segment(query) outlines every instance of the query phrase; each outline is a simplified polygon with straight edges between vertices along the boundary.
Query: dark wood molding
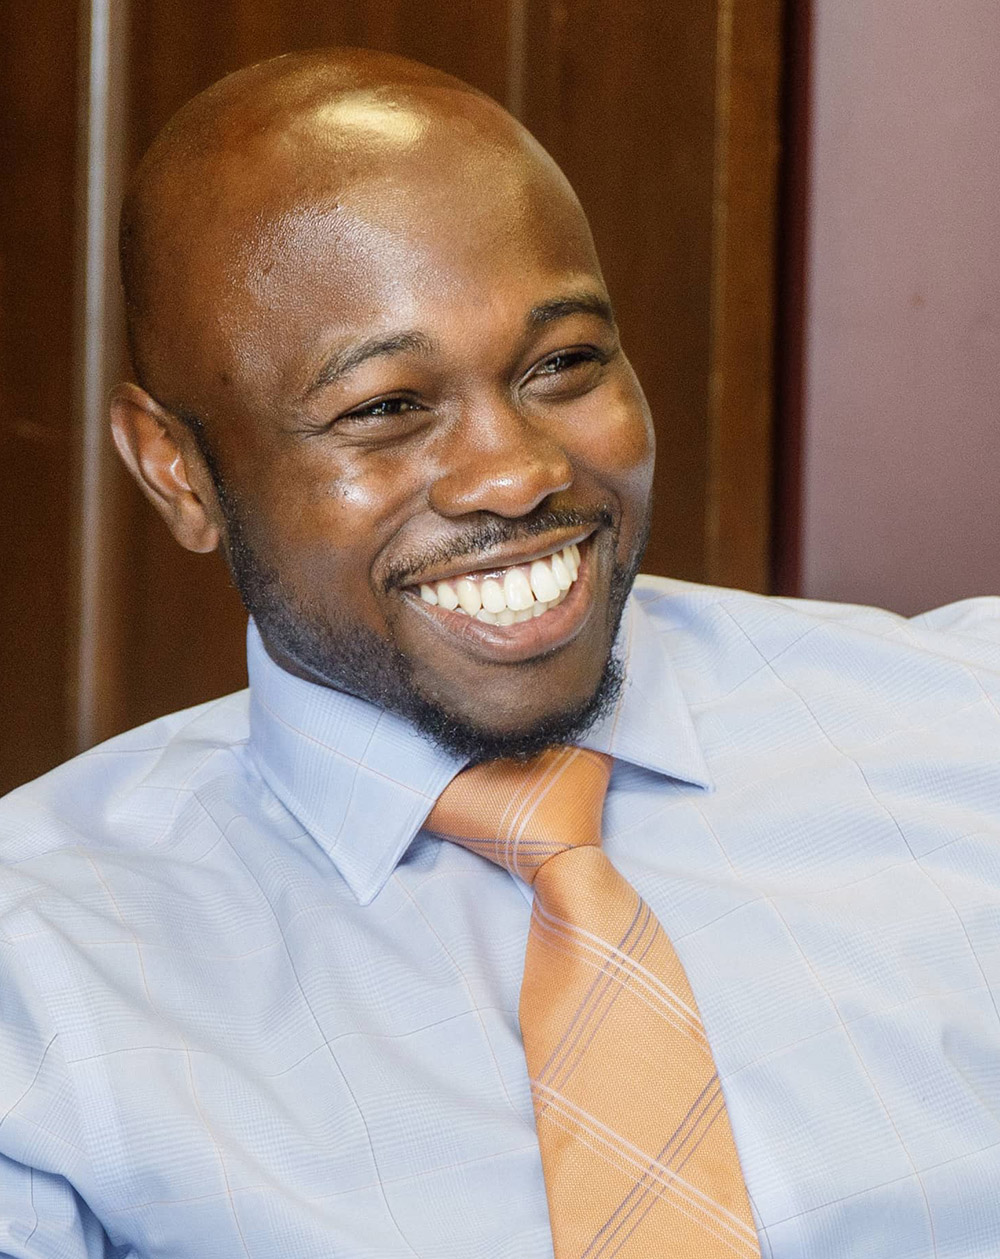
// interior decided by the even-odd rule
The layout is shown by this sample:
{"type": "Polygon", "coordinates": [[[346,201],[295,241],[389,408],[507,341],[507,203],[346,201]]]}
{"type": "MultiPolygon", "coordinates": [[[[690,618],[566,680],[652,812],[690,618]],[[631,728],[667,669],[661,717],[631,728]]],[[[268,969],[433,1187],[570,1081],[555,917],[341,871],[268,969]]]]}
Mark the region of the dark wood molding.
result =
{"type": "Polygon", "coordinates": [[[67,681],[73,750],[83,750],[128,724],[129,710],[121,681],[128,609],[125,536],[131,493],[107,431],[109,391],[126,369],[117,256],[117,222],[125,176],[128,113],[127,0],[92,0],[81,8],[77,175],[77,233],[75,287],[74,381],[76,437],[72,542],[74,582],[69,596],[73,613],[67,681]]]}
{"type": "Polygon", "coordinates": [[[781,243],[778,283],[780,298],[775,349],[776,413],[773,460],[775,473],[773,497],[774,539],[772,555],[772,586],[776,593],[794,596],[801,591],[802,465],[806,340],[805,336],[807,285],[811,122],[813,0],[788,0],[785,17],[785,73],[781,112],[784,140],[778,221],[781,243]]]}
{"type": "Polygon", "coordinates": [[[0,416],[0,544],[3,577],[0,592],[0,792],[42,772],[67,755],[72,746],[65,682],[72,616],[65,594],[73,571],[69,543],[73,432],[72,403],[72,298],[76,92],[77,0],[47,0],[37,6],[0,5],[0,153],[4,173],[0,185],[0,416]]]}
{"type": "Polygon", "coordinates": [[[716,105],[711,296],[711,356],[708,396],[708,458],[705,525],[705,581],[766,592],[770,586],[774,329],[776,296],[776,225],[780,139],[778,110],[781,84],[782,8],[779,0],[721,0],[718,8],[716,105]]]}

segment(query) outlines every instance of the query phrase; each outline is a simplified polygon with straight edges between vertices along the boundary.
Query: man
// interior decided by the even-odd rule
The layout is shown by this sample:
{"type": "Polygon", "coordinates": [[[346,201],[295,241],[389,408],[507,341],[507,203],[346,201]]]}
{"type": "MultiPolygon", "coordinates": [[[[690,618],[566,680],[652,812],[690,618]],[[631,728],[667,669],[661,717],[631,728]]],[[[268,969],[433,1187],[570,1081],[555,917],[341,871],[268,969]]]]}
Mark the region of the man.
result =
{"type": "Polygon", "coordinates": [[[909,621],[876,610],[784,602],[646,577],[633,586],[647,527],[653,437],[644,398],[625,358],[584,217],[565,180],[533,140],[492,102],[446,76],[391,57],[338,51],[285,58],[232,75],[185,107],[142,161],[123,212],[123,264],[137,382],[116,391],[111,417],[120,453],[182,546],[223,550],[248,609],[250,690],[115,738],[9,797],[3,807],[0,1251],[11,1256],[503,1256],[764,1255],[779,1259],[1000,1254],[1000,946],[1000,633],[997,600],[974,601],[909,621]],[[532,824],[547,809],[555,823],[594,811],[585,847],[568,838],[537,874],[520,850],[550,843],[532,824]],[[631,897],[643,949],[585,925],[615,897],[631,897]],[[591,986],[586,999],[550,1046],[539,1026],[565,1003],[569,972],[591,986]],[[593,1111],[552,1084],[548,1050],[594,1086],[593,1111]],[[623,1139],[668,1102],[679,1107],[659,1143],[623,1139]],[[682,1097],[689,1050],[709,1072],[702,1094],[682,1097]],[[580,764],[580,788],[552,808],[557,778],[580,764]],[[649,1050],[644,1017],[673,1036],[669,1051],[649,1050]]]}

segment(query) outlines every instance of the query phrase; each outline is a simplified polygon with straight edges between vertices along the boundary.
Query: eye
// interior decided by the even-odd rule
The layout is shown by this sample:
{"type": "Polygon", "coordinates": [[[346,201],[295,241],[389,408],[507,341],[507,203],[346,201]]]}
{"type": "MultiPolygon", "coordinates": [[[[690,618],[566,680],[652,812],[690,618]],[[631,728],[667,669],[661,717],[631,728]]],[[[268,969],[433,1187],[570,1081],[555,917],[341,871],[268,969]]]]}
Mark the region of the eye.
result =
{"type": "Polygon", "coordinates": [[[399,416],[411,411],[420,411],[425,408],[411,397],[397,395],[376,400],[355,408],[339,417],[341,421],[357,419],[359,420],[389,418],[399,416]]]}
{"type": "Polygon", "coordinates": [[[540,398],[549,398],[553,401],[570,400],[585,394],[598,385],[604,376],[604,369],[612,356],[609,352],[595,346],[578,346],[557,351],[545,357],[531,369],[522,380],[521,389],[540,398]]]}
{"type": "Polygon", "coordinates": [[[557,352],[544,359],[531,373],[531,377],[544,376],[554,376],[571,370],[582,365],[606,362],[606,356],[594,347],[581,347],[557,352]]]}

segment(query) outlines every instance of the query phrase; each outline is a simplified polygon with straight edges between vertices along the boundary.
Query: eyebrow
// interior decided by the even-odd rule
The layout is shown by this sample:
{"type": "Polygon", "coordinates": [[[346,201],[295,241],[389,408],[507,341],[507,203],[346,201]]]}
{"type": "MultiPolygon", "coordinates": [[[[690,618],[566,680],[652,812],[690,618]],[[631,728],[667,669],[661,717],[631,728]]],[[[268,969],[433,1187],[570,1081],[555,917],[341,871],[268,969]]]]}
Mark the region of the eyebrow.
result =
{"type": "MultiPolygon", "coordinates": [[[[427,355],[433,352],[435,344],[432,339],[417,331],[404,331],[398,333],[368,338],[332,356],[323,366],[305,391],[305,397],[338,381],[370,359],[408,353],[427,355]]],[[[535,306],[530,310],[526,322],[531,329],[577,314],[592,315],[614,327],[615,319],[610,301],[595,292],[584,292],[553,298],[535,306]]]]}
{"type": "Polygon", "coordinates": [[[530,328],[538,327],[559,319],[578,314],[595,316],[613,327],[616,321],[610,301],[598,293],[586,291],[554,298],[533,307],[529,313],[527,322],[530,328]]]}
{"type": "Polygon", "coordinates": [[[375,357],[387,357],[403,353],[430,354],[434,348],[434,342],[424,334],[414,331],[405,331],[399,333],[369,338],[353,345],[331,357],[323,366],[306,390],[306,396],[341,379],[365,362],[375,357]]]}

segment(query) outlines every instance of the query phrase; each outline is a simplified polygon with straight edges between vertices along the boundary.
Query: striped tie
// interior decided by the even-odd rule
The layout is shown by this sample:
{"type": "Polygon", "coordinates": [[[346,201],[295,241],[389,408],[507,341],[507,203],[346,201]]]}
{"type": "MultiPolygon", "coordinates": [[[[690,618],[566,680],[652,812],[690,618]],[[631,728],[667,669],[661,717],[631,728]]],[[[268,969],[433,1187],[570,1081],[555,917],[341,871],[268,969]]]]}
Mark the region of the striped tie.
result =
{"type": "Polygon", "coordinates": [[[535,887],[520,999],[520,1017],[557,1259],[750,1259],[761,1255],[719,1081],[696,1004],[678,957],[651,910],[600,850],[601,815],[611,767],[611,758],[571,746],[550,749],[528,763],[496,760],[461,772],[443,792],[425,827],[499,864],[535,887]]]}

